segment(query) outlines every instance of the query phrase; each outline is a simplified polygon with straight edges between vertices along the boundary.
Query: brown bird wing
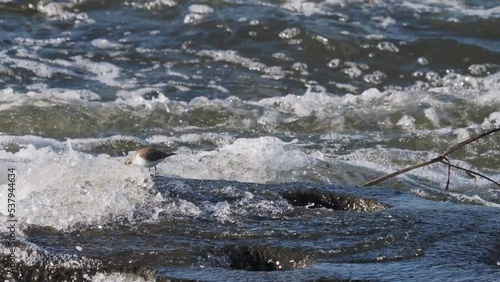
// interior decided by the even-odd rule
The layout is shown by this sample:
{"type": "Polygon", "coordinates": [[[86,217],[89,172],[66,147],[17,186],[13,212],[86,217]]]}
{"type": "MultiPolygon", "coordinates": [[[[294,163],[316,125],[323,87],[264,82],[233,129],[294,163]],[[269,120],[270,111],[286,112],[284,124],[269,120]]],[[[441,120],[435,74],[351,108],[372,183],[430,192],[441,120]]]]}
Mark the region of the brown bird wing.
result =
{"type": "Polygon", "coordinates": [[[148,150],[144,150],[145,155],[143,157],[152,161],[155,161],[167,158],[168,157],[175,155],[174,153],[166,153],[159,151],[155,149],[146,149],[148,150]]]}

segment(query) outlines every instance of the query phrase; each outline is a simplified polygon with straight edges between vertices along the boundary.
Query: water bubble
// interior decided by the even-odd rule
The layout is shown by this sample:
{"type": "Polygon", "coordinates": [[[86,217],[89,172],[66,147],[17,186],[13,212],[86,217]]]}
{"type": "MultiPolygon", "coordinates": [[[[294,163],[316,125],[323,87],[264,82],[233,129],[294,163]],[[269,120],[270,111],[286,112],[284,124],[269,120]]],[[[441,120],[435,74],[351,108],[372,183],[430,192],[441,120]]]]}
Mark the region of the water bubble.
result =
{"type": "Polygon", "coordinates": [[[430,71],[426,73],[426,78],[429,82],[433,83],[437,83],[440,79],[440,77],[438,73],[431,71],[430,71]]]}
{"type": "Polygon", "coordinates": [[[214,10],[210,6],[206,5],[196,4],[192,4],[194,5],[189,6],[188,10],[193,13],[202,14],[209,14],[213,12],[214,10]]]}
{"type": "Polygon", "coordinates": [[[386,75],[382,72],[377,70],[372,73],[373,74],[368,74],[363,77],[363,78],[366,82],[376,84],[380,84],[385,77],[386,79],[386,75]]]}
{"type": "Polygon", "coordinates": [[[331,68],[337,68],[340,64],[340,59],[332,59],[331,61],[327,63],[327,66],[331,68]]]}
{"type": "Polygon", "coordinates": [[[392,43],[390,42],[385,41],[377,44],[377,47],[379,50],[391,52],[399,52],[399,48],[392,43]]]}
{"type": "Polygon", "coordinates": [[[292,65],[292,69],[299,71],[302,73],[307,73],[307,66],[308,68],[307,64],[301,62],[297,62],[292,65]]]}
{"type": "Polygon", "coordinates": [[[487,68],[491,66],[488,64],[475,64],[470,66],[469,67],[470,74],[476,76],[485,75],[489,73],[487,68]]]}
{"type": "Polygon", "coordinates": [[[279,33],[279,37],[285,39],[290,39],[295,37],[300,34],[300,29],[295,27],[291,28],[288,28],[284,30],[279,33]]]}
{"type": "Polygon", "coordinates": [[[424,57],[421,57],[417,59],[417,62],[421,65],[426,65],[428,64],[428,60],[424,57]]]}

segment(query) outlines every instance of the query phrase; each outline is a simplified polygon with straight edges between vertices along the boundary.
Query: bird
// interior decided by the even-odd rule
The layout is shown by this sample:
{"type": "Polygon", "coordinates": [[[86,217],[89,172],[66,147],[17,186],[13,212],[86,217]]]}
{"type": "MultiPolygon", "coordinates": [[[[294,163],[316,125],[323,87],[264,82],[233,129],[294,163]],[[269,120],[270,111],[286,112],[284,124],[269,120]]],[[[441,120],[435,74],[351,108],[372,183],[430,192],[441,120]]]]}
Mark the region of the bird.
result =
{"type": "Polygon", "coordinates": [[[165,159],[171,156],[175,155],[175,153],[167,153],[151,148],[141,148],[136,151],[129,157],[125,159],[124,164],[128,165],[135,164],[144,167],[148,167],[149,171],[151,171],[151,167],[154,167],[155,171],[154,170],[154,175],[156,175],[156,165],[161,162],[165,159]]]}

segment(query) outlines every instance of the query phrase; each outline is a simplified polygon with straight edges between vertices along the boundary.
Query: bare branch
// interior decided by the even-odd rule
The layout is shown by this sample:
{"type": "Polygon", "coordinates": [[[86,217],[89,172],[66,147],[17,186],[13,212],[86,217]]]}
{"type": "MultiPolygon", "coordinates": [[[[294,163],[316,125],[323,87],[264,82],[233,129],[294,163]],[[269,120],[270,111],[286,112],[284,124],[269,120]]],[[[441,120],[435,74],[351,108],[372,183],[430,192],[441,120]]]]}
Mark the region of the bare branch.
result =
{"type": "Polygon", "coordinates": [[[458,166],[452,165],[447,158],[447,156],[464,146],[475,141],[493,133],[500,131],[500,127],[488,131],[476,136],[470,138],[453,146],[446,151],[441,155],[428,161],[414,165],[384,176],[378,178],[374,180],[367,182],[361,186],[370,186],[375,185],[386,180],[407,172],[425,166],[435,163],[440,162],[448,165],[448,179],[446,189],[447,192],[448,190],[450,179],[450,173],[451,167],[462,170],[468,173],[482,177],[500,186],[499,183],[491,179],[480,173],[465,169],[458,166]]]}
{"type": "Polygon", "coordinates": [[[441,161],[441,162],[454,168],[457,169],[461,170],[467,173],[467,174],[475,179],[477,178],[474,176],[478,176],[483,178],[499,186],[500,188],[500,183],[478,172],[477,172],[454,165],[448,162],[441,161]]]}
{"type": "Polygon", "coordinates": [[[449,160],[445,156],[444,160],[441,160],[441,162],[446,164],[448,165],[447,176],[447,180],[445,190],[446,194],[447,193],[449,189],[449,185],[451,180],[451,164],[449,160]]]}
{"type": "Polygon", "coordinates": [[[483,137],[498,131],[500,131],[500,127],[498,128],[496,128],[483,133],[479,135],[468,139],[460,143],[455,145],[450,148],[444,153],[441,156],[445,157],[449,155],[460,148],[479,139],[483,138],[483,137]]]}
{"type": "Polygon", "coordinates": [[[370,186],[375,185],[381,182],[412,170],[425,166],[438,162],[442,161],[442,157],[438,157],[429,161],[405,168],[401,170],[395,172],[381,177],[366,183],[361,186],[370,186]]]}

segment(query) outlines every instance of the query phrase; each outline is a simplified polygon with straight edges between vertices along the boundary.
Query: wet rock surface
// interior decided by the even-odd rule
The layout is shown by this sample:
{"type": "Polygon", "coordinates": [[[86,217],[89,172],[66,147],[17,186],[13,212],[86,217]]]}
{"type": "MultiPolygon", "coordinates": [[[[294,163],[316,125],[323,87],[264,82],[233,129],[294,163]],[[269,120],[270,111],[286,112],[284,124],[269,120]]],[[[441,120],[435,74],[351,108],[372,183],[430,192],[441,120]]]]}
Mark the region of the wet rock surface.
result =
{"type": "Polygon", "coordinates": [[[279,194],[288,201],[295,207],[306,207],[311,209],[318,208],[323,208],[335,210],[347,211],[370,212],[380,211],[390,207],[386,204],[381,203],[374,199],[368,199],[358,198],[353,196],[315,189],[304,189],[300,190],[287,190],[279,194]]]}
{"type": "Polygon", "coordinates": [[[223,248],[217,252],[223,258],[225,258],[227,265],[230,269],[234,269],[252,271],[280,271],[298,269],[304,268],[313,263],[309,255],[305,254],[299,250],[286,249],[281,247],[265,246],[238,246],[236,245],[223,248]]]}

